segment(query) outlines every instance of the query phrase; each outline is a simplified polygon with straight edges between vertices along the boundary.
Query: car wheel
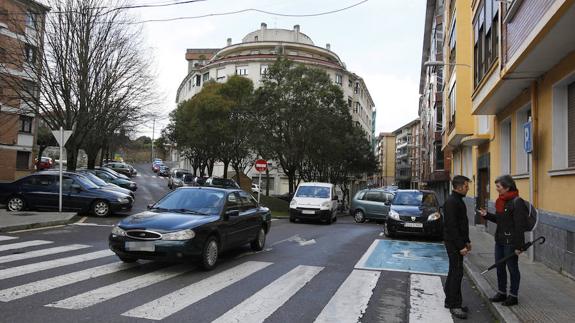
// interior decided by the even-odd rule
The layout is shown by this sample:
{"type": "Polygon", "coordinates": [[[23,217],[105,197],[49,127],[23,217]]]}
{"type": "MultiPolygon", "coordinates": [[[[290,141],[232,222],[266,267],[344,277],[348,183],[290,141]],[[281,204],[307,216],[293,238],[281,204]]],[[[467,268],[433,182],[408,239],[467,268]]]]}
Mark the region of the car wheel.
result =
{"type": "Polygon", "coordinates": [[[395,237],[395,232],[394,232],[390,230],[389,230],[387,222],[384,226],[384,233],[386,237],[390,237],[391,238],[395,237]]]}
{"type": "Polygon", "coordinates": [[[252,250],[255,251],[260,251],[264,249],[266,240],[266,235],[264,227],[261,227],[255,240],[252,241],[250,245],[252,250]]]}
{"type": "Polygon", "coordinates": [[[7,210],[10,211],[21,211],[24,209],[25,205],[24,199],[18,196],[14,196],[10,198],[7,203],[7,210]]]}
{"type": "Polygon", "coordinates": [[[122,262],[127,263],[133,263],[137,261],[139,259],[137,258],[121,256],[118,256],[118,257],[122,262]]]}
{"type": "Polygon", "coordinates": [[[364,223],[366,219],[365,220],[365,216],[362,210],[356,210],[354,214],[354,219],[356,223],[364,223]]]}
{"type": "Polygon", "coordinates": [[[296,218],[294,216],[290,216],[289,219],[289,220],[291,223],[295,223],[296,222],[296,218]]]}
{"type": "Polygon", "coordinates": [[[210,236],[205,243],[202,254],[202,261],[201,265],[204,270],[209,270],[213,269],[216,265],[218,257],[219,249],[218,239],[214,236],[210,236]]]}
{"type": "Polygon", "coordinates": [[[93,203],[92,208],[92,212],[95,216],[102,217],[107,217],[110,213],[110,207],[108,202],[102,200],[98,200],[93,203]]]}

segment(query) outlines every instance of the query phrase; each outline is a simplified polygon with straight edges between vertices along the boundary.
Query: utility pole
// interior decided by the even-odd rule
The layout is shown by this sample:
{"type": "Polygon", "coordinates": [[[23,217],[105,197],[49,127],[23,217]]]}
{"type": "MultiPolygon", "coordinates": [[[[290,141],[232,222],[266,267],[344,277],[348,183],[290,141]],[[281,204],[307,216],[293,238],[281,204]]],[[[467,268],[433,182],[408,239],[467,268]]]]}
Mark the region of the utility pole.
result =
{"type": "Polygon", "coordinates": [[[153,119],[153,129],[151,145],[151,162],[155,161],[154,160],[154,144],[155,128],[155,116],[153,119]]]}

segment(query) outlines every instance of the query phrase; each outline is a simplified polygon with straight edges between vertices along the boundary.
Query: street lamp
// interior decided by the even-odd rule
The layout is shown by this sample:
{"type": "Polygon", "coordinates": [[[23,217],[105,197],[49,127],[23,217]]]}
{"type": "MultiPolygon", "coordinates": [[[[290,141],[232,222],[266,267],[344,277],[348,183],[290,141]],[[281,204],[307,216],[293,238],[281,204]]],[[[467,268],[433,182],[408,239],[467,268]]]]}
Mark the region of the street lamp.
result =
{"type": "Polygon", "coordinates": [[[471,66],[467,64],[459,63],[448,63],[441,61],[427,61],[423,63],[424,67],[434,67],[453,66],[463,66],[471,68],[471,66]]]}

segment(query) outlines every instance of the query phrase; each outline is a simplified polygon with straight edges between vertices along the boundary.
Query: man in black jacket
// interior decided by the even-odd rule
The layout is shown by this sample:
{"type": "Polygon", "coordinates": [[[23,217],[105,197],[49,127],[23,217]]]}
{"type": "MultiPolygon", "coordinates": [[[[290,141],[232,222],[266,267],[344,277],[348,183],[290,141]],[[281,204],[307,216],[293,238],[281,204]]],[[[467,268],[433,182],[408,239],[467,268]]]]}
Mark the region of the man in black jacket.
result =
{"type": "Polygon", "coordinates": [[[449,270],[444,289],[446,296],[445,305],[455,317],[462,319],[466,319],[468,310],[462,303],[461,284],[463,276],[463,258],[471,249],[471,244],[469,238],[469,230],[467,214],[467,209],[463,199],[469,191],[469,185],[470,179],[464,176],[457,175],[452,180],[453,191],[446,201],[444,205],[443,225],[444,229],[444,241],[449,259],[449,270]]]}

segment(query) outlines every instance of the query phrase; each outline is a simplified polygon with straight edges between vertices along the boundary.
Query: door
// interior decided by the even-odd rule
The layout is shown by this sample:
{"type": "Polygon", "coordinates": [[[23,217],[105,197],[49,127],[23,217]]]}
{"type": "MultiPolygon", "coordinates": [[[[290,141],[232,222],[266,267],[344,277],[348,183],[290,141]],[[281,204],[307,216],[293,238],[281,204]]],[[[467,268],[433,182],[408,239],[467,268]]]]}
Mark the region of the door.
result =
{"type": "Polygon", "coordinates": [[[385,197],[383,192],[375,191],[371,191],[366,193],[364,197],[364,203],[366,211],[366,217],[372,219],[385,219],[385,211],[387,207],[385,204],[385,197]]]}
{"type": "Polygon", "coordinates": [[[236,216],[225,216],[224,221],[225,230],[226,234],[226,247],[231,247],[238,246],[243,244],[242,233],[245,230],[246,226],[245,218],[241,216],[241,205],[239,195],[235,192],[229,194],[226,201],[226,205],[224,213],[232,211],[239,211],[240,215],[236,216]]]}
{"type": "Polygon", "coordinates": [[[54,209],[58,208],[59,194],[57,183],[57,177],[53,175],[38,175],[29,177],[23,181],[20,188],[27,202],[32,208],[49,209],[54,209]]]}
{"type": "Polygon", "coordinates": [[[258,205],[255,199],[251,195],[246,192],[241,191],[239,194],[241,205],[240,217],[244,217],[246,225],[246,230],[244,234],[245,241],[248,242],[254,240],[258,233],[261,226],[261,214],[259,214],[259,210],[258,205]]]}
{"type": "Polygon", "coordinates": [[[83,191],[75,189],[74,187],[80,185],[79,183],[72,178],[64,176],[62,184],[63,198],[63,209],[75,211],[81,210],[90,203],[89,197],[86,197],[83,191]]]}
{"type": "MultiPolygon", "coordinates": [[[[489,167],[489,161],[490,157],[488,153],[479,157],[478,160],[477,191],[476,208],[482,208],[487,209],[490,196],[490,185],[489,180],[490,176],[489,167]]],[[[474,224],[484,224],[487,222],[483,218],[476,213],[474,216],[474,224]]]]}

